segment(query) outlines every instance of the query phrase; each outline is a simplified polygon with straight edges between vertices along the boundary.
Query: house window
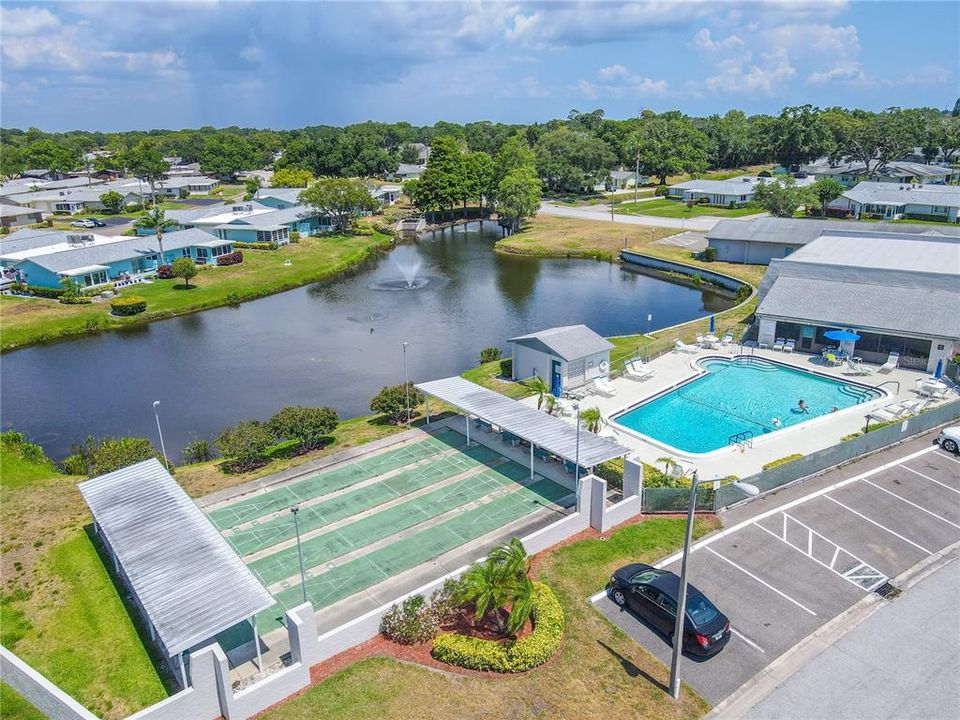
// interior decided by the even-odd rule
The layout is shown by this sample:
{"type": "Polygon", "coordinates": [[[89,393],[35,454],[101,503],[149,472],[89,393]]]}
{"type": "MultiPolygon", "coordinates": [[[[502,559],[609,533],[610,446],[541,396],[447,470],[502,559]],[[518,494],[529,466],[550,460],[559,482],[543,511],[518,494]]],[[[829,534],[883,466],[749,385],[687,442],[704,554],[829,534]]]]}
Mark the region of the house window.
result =
{"type": "Polygon", "coordinates": [[[107,282],[106,271],[98,271],[96,272],[90,273],[83,276],[83,283],[85,287],[89,287],[100,284],[103,284],[107,282]]]}
{"type": "Polygon", "coordinates": [[[227,233],[228,231],[224,229],[218,229],[217,232],[217,238],[222,240],[226,240],[227,238],[227,233]]]}
{"type": "Polygon", "coordinates": [[[209,257],[209,252],[207,248],[198,247],[196,248],[197,258],[205,260],[209,257]]]}
{"type": "Polygon", "coordinates": [[[182,256],[185,257],[190,257],[191,253],[190,248],[183,248],[182,251],[182,256]]]}
{"type": "Polygon", "coordinates": [[[224,245],[222,246],[218,246],[213,249],[213,257],[218,257],[222,255],[229,254],[231,251],[229,245],[224,245]]]}

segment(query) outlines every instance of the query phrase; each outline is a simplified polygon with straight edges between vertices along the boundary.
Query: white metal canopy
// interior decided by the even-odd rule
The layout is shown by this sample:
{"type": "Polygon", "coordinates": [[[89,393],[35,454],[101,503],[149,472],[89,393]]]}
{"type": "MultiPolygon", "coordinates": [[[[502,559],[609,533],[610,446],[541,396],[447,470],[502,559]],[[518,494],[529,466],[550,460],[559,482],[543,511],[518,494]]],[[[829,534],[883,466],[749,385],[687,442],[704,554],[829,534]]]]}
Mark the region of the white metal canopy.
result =
{"type": "Polygon", "coordinates": [[[177,655],[273,605],[275,601],[191,499],[157,459],[150,459],[81,483],[78,487],[109,547],[168,655],[177,655]]]}
{"type": "MultiPolygon", "coordinates": [[[[469,415],[475,416],[566,460],[577,462],[577,428],[559,419],[456,376],[443,379],[415,384],[416,388],[422,392],[455,406],[469,415]]],[[[589,468],[609,460],[625,456],[631,452],[628,448],[610,439],[601,437],[589,432],[579,432],[579,465],[589,468]]]]}

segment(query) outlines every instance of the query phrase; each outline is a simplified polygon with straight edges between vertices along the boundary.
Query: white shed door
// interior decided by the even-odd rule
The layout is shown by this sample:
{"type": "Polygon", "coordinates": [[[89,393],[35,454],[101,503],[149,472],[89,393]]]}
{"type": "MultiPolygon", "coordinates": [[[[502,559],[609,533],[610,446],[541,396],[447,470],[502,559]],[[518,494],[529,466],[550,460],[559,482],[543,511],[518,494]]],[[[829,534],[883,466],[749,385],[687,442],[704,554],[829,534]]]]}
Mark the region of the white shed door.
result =
{"type": "Polygon", "coordinates": [[[567,383],[569,387],[577,387],[585,384],[586,374],[586,359],[580,359],[568,363],[568,374],[567,383]]]}

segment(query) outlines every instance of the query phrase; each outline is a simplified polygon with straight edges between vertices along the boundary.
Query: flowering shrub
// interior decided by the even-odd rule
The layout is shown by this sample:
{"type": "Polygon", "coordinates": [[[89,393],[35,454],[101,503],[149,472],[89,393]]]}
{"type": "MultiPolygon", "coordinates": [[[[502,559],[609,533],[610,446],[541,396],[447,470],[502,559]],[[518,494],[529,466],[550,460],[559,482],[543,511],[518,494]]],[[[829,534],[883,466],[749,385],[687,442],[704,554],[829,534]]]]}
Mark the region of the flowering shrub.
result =
{"type": "Polygon", "coordinates": [[[237,251],[227,254],[221,255],[216,258],[216,262],[218,266],[227,266],[241,263],[243,260],[243,255],[241,251],[237,251]]]}
{"type": "Polygon", "coordinates": [[[173,271],[172,265],[168,264],[163,264],[165,265],[161,265],[157,268],[156,277],[159,279],[172,279],[175,277],[173,271]]]}
{"type": "Polygon", "coordinates": [[[399,605],[394,605],[381,620],[380,631],[385,637],[399,644],[408,645],[427,642],[434,637],[440,625],[449,619],[454,609],[453,596],[457,582],[449,580],[433,593],[428,601],[421,595],[415,595],[408,598],[399,605]]]}
{"type": "Polygon", "coordinates": [[[141,296],[129,295],[131,296],[121,296],[110,301],[112,314],[120,316],[130,316],[138,314],[145,311],[147,304],[146,300],[141,296]]]}

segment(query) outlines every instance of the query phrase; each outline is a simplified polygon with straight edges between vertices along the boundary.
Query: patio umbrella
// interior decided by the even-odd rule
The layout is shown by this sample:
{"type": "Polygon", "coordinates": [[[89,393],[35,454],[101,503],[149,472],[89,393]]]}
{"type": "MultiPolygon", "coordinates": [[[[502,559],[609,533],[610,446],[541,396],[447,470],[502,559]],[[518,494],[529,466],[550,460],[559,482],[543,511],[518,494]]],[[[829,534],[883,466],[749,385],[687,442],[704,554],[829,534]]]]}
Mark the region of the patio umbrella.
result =
{"type": "Polygon", "coordinates": [[[709,321],[709,333],[712,334],[715,332],[715,316],[711,315],[709,321]]]}
{"type": "Polygon", "coordinates": [[[849,356],[852,356],[855,342],[860,339],[860,335],[854,332],[846,330],[832,330],[824,332],[824,336],[832,340],[840,342],[841,350],[849,356]]]}
{"type": "Polygon", "coordinates": [[[942,378],[943,374],[944,366],[944,362],[943,358],[939,358],[937,363],[933,377],[938,380],[942,378]]]}

